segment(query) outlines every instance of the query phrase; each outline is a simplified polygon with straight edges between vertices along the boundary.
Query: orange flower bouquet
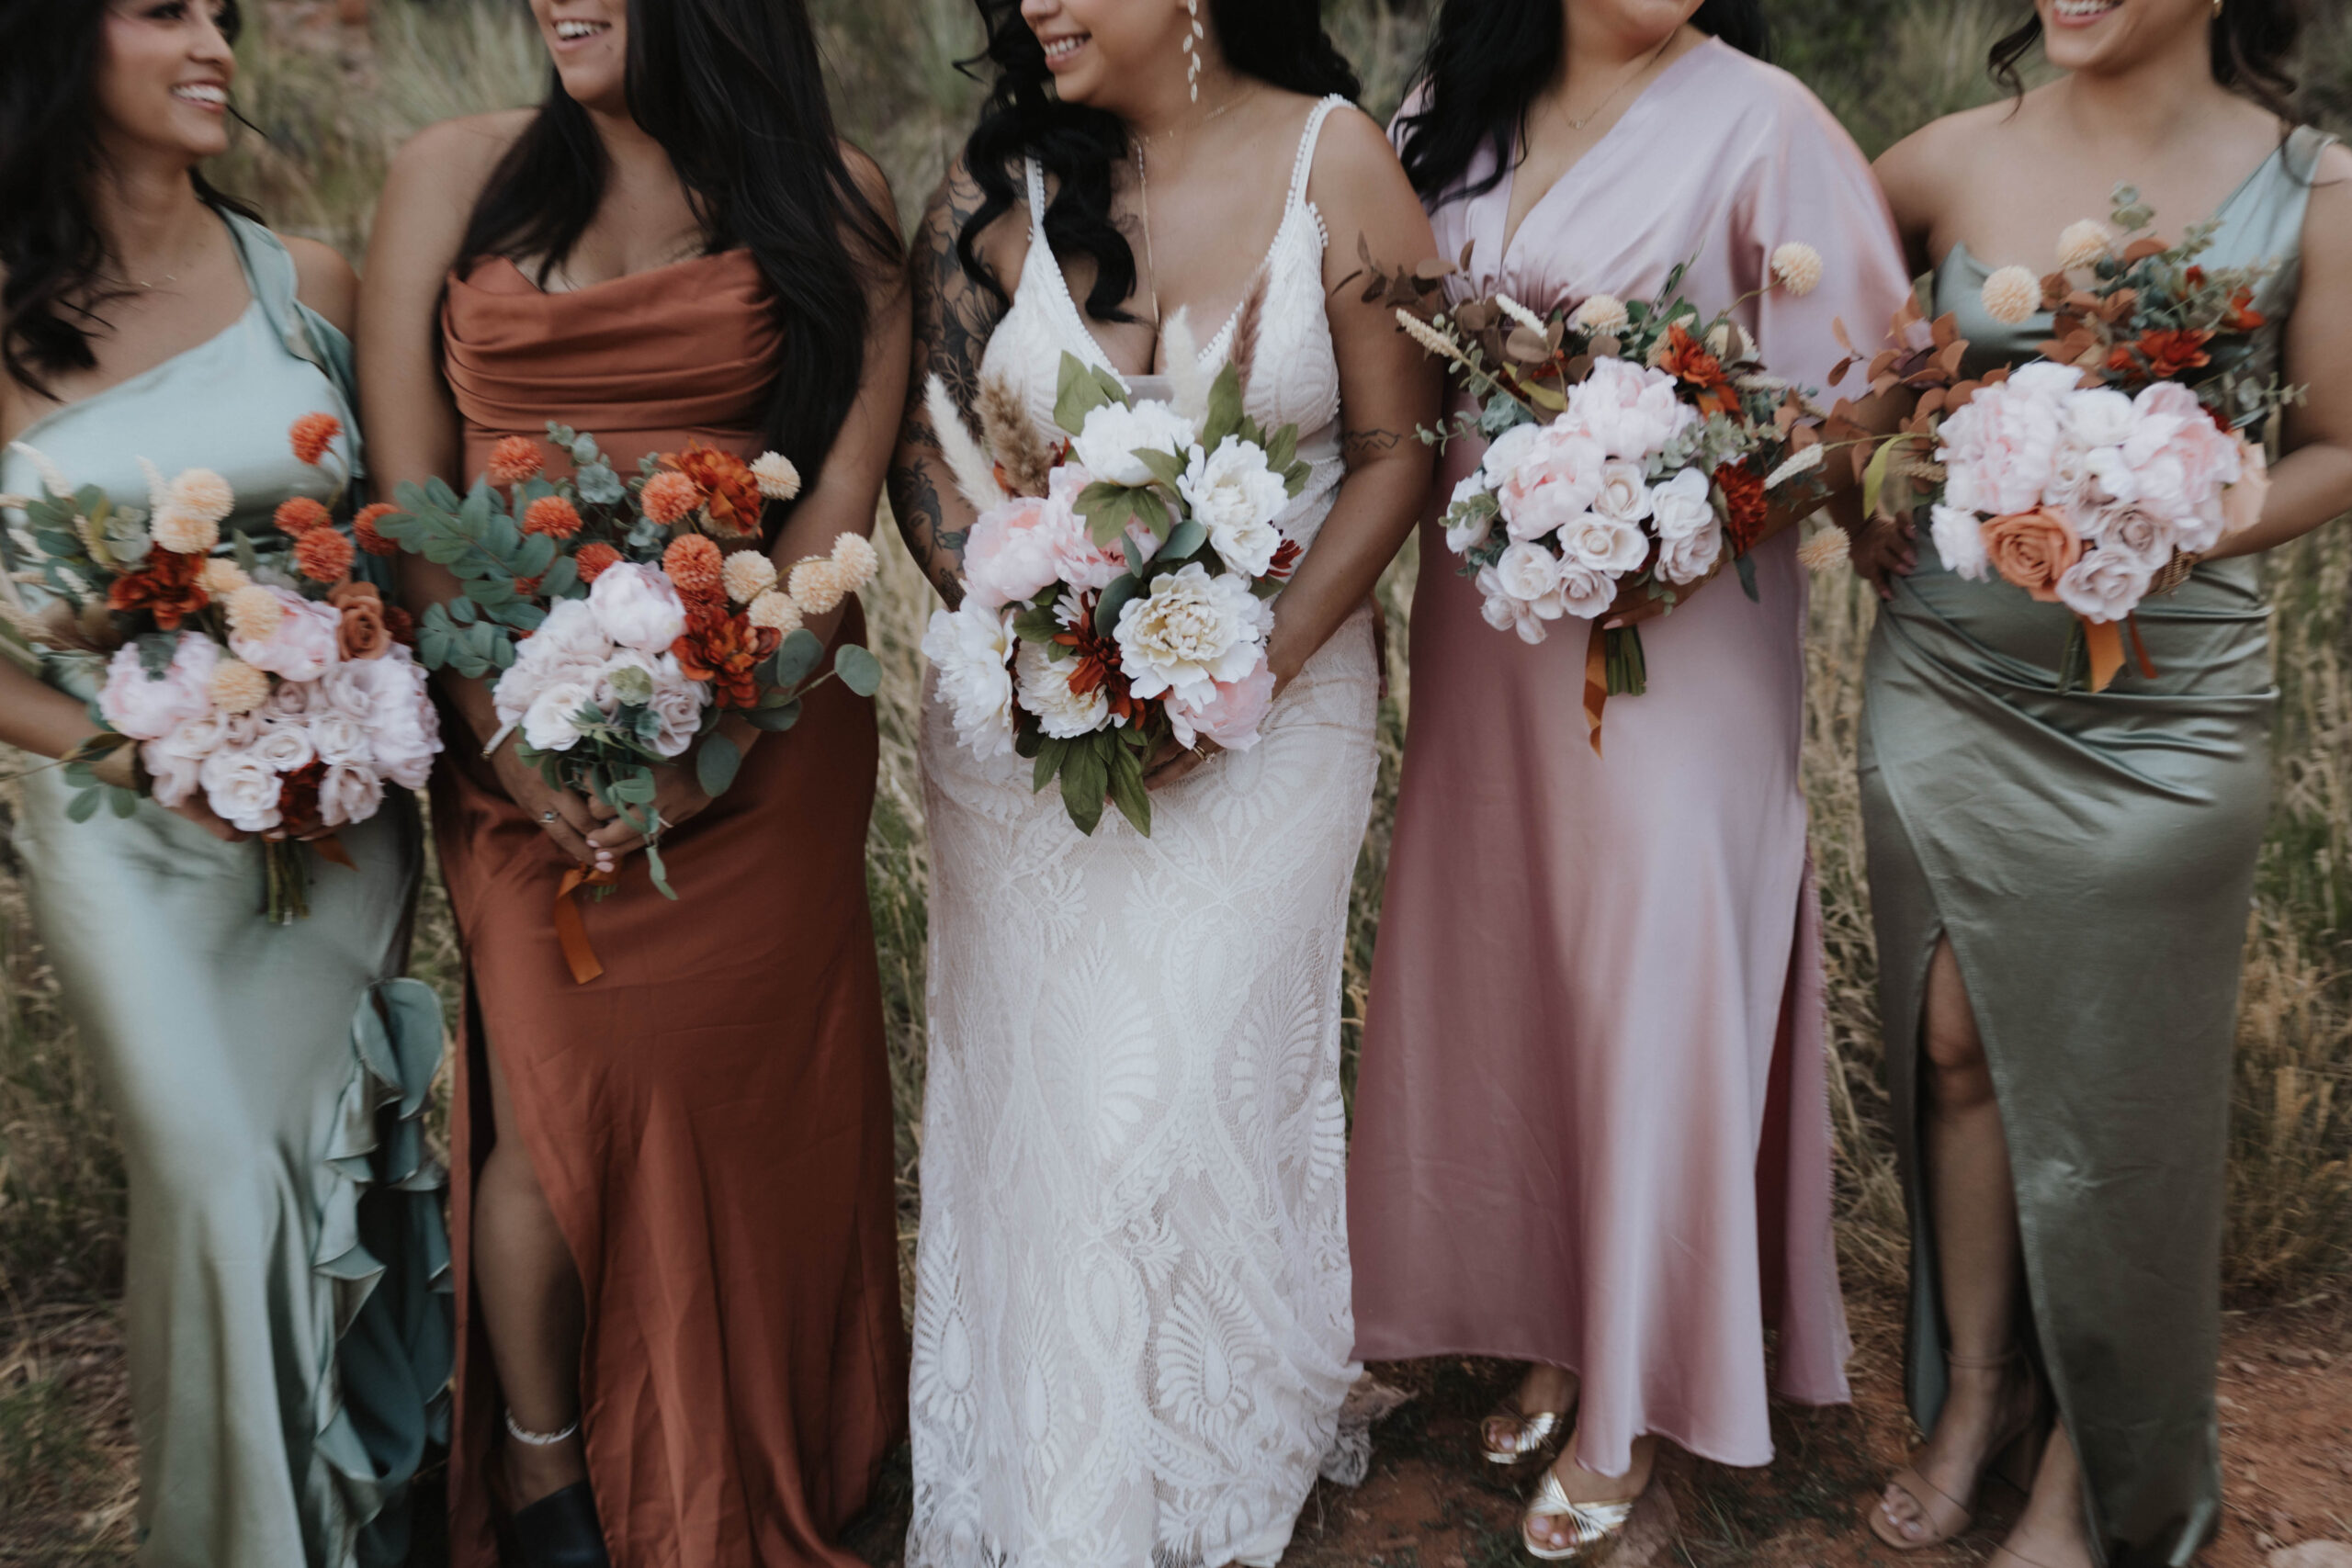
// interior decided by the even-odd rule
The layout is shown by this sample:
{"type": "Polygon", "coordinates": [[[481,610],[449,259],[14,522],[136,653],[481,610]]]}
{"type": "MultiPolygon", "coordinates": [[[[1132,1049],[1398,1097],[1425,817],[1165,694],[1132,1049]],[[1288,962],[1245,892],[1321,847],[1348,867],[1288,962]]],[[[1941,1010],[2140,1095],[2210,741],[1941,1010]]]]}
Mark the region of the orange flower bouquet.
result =
{"type": "Polygon", "coordinates": [[[547,438],[572,460],[571,477],[549,479],[537,441],[512,435],[495,445],[486,472],[462,499],[438,480],[399,488],[399,509],[371,520],[380,537],[447,567],[461,580],[463,596],[426,610],[418,626],[419,656],[426,668],[492,679],[501,728],[486,752],[519,730],[521,753],[552,784],[602,797],[647,838],[647,864],[657,890],[674,898],[660,854],[654,767],[682,763],[690,750],[700,787],[716,797],[733,782],[741,753],[715,726],[731,711],[765,731],[789,729],[808,690],[832,675],[863,696],[877,689],[880,666],[864,647],[842,644],[826,674],[815,673],[825,649],[803,619],[830,612],[872,580],[876,554],[863,535],[841,535],[829,556],[801,561],[783,575],[761,545],[765,505],[796,496],[800,479],[788,460],[770,452],[752,463],[699,443],[642,461],[638,474],[623,481],[591,435],[551,423],[547,438]]]}
{"type": "Polygon", "coordinates": [[[148,463],[149,507],[120,506],[96,487],[75,488],[38,453],[45,496],[5,499],[26,518],[11,534],[19,562],[6,617],[25,646],[106,661],[103,682],[91,705],[102,732],[66,761],[68,777],[82,786],[67,813],[85,821],[105,806],[128,818],[141,791],[172,807],[196,795],[233,827],[264,836],[264,913],[279,923],[307,914],[304,839],[328,860],[351,864],[331,830],[374,816],[388,787],[421,788],[439,747],[437,719],[409,646],[409,619],[356,572],[361,545],[385,552],[361,518],[337,523],[348,480],[339,419],[319,412],[296,420],[288,434],[294,456],[320,472],[324,498],[299,493],[278,505],[267,533],[225,529],[237,502],[220,475],[195,468],[168,479],[148,463]],[[102,781],[99,769],[115,752],[132,748],[131,788],[102,781]],[[50,601],[37,615],[13,592],[20,581],[50,601]]]}

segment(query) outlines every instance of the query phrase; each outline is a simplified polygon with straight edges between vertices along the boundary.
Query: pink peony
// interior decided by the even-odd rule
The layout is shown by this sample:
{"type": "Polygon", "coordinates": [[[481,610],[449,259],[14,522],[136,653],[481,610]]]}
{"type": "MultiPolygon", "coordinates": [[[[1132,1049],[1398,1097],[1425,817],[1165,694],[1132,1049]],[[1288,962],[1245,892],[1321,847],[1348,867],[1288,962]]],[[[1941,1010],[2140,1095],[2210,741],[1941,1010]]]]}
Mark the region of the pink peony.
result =
{"type": "Polygon", "coordinates": [[[2143,389],[2133,400],[2132,431],[2124,444],[2125,456],[2140,472],[2140,498],[2146,506],[2179,521],[2196,517],[2218,525],[2222,520],[2222,491],[2243,476],[2241,439],[2219,427],[2188,389],[2176,382],[2156,382],[2143,389]]]}
{"type": "Polygon", "coordinates": [[[1058,580],[1060,557],[1084,525],[1072,511],[1050,498],[1018,496],[980,514],[969,533],[964,557],[968,592],[983,605],[992,608],[1032,598],[1058,580]]]}
{"type": "Polygon", "coordinates": [[[1588,378],[1569,389],[1568,409],[1562,421],[1578,427],[1605,448],[1608,457],[1639,460],[1656,454],[1696,419],[1696,412],[1678,398],[1674,378],[1663,371],[1614,358],[1597,359],[1588,378]]]}
{"type": "Polygon", "coordinates": [[[1601,443],[1574,426],[1556,423],[1540,429],[1530,440],[1498,443],[1509,467],[1488,469],[1500,477],[1496,492],[1510,537],[1521,541],[1536,539],[1586,513],[1603,491],[1610,455],[1601,443]]]}
{"type": "Polygon", "coordinates": [[[2041,505],[2052,475],[2063,424],[2058,402],[2017,389],[2015,380],[1983,389],[1943,423],[1939,458],[1948,464],[1947,504],[1980,513],[2005,514],[2030,512],[2041,505]]]}
{"type": "Polygon", "coordinates": [[[1260,726],[1272,698],[1274,681],[1270,666],[1261,658],[1250,672],[1234,681],[1216,682],[1211,695],[1194,704],[1172,698],[1166,707],[1179,744],[1191,746],[1196,734],[1229,750],[1247,750],[1260,739],[1260,726]]]}
{"type": "Polygon", "coordinates": [[[317,681],[337,660],[342,613],[331,605],[309,600],[282,589],[272,587],[265,590],[277,602],[280,612],[276,626],[265,637],[250,637],[231,632],[230,649],[249,664],[293,682],[317,681]]]}
{"type": "Polygon", "coordinates": [[[98,696],[101,712],[116,729],[139,740],[159,740],[182,723],[204,717],[211,712],[210,682],[220,649],[210,639],[192,632],[181,632],[170,666],[159,676],[151,677],[143,667],[137,644],[127,644],[116,651],[108,664],[107,679],[98,696]]]}

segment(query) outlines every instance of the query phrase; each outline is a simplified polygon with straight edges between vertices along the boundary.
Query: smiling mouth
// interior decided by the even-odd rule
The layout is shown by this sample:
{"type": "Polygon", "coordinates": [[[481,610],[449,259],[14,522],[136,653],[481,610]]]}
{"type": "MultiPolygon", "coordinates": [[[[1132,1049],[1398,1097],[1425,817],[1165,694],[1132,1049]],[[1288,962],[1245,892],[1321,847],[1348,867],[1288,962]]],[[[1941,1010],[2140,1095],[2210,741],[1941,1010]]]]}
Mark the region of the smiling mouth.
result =
{"type": "Polygon", "coordinates": [[[2084,24],[2096,21],[2120,8],[2122,0],[2055,0],[2054,14],[2060,21],[2071,24],[2084,24]]]}
{"type": "Polygon", "coordinates": [[[224,87],[211,84],[195,84],[177,86],[171,91],[174,97],[209,110],[220,111],[227,109],[228,95],[224,87]]]}
{"type": "Polygon", "coordinates": [[[553,26],[559,41],[576,42],[601,35],[611,30],[611,24],[607,22],[581,19],[558,19],[553,26]]]}
{"type": "Polygon", "coordinates": [[[1079,34],[1041,41],[1046,63],[1050,67],[1069,62],[1090,39],[1091,34],[1079,34]]]}

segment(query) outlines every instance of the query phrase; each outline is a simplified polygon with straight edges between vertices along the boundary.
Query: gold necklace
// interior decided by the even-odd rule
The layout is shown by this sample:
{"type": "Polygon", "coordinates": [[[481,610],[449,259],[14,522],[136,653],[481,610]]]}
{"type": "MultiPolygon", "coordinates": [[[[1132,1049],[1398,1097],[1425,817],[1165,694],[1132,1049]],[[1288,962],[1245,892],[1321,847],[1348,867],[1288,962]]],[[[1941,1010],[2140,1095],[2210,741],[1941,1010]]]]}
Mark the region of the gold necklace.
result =
{"type": "MultiPolygon", "coordinates": [[[[1156,334],[1162,318],[1152,239],[1145,138],[1138,134],[1135,146],[1135,163],[1137,173],[1139,212],[1146,251],[1145,265],[1148,276],[1153,324],[1156,334]]],[[[1226,113],[1239,100],[1240,94],[1238,90],[1223,104],[1201,118],[1198,125],[1204,127],[1226,113]]]]}
{"type": "Polygon", "coordinates": [[[1566,118],[1563,103],[1561,112],[1567,127],[1572,131],[1579,131],[1608,107],[1625,88],[1646,73],[1674,42],[1678,32],[1669,32],[1667,38],[1651,55],[1643,60],[1632,73],[1623,78],[1593,109],[1580,118],[1566,118]]]}

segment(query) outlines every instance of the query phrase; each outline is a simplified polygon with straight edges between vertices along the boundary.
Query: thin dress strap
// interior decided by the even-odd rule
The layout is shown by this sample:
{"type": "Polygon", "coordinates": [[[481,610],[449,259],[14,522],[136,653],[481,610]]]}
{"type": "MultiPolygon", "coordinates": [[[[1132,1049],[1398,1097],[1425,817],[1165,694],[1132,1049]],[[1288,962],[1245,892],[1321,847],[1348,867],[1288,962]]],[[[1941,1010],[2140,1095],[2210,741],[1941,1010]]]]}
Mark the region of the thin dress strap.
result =
{"type": "Polygon", "coordinates": [[[1295,158],[1293,172],[1285,205],[1285,213],[1303,204],[1311,172],[1314,155],[1323,124],[1334,109],[1349,106],[1349,100],[1338,94],[1325,97],[1317,104],[1304,128],[1295,158]]]}
{"type": "Polygon", "coordinates": [[[1044,179],[1040,164],[1034,156],[1023,159],[1027,197],[1030,215],[1030,230],[1033,247],[1044,244],[1046,199],[1044,179]]]}

